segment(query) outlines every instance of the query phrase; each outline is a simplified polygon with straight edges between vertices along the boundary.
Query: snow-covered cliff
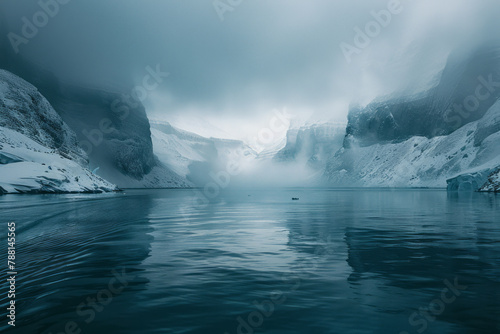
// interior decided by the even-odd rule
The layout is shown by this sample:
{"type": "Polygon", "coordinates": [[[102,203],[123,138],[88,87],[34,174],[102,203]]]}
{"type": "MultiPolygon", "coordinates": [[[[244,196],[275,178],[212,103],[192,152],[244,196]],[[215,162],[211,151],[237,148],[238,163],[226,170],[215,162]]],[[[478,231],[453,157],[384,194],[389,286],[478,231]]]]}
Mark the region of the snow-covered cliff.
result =
{"type": "Polygon", "coordinates": [[[497,47],[478,50],[467,57],[458,60],[452,57],[442,76],[441,82],[437,87],[413,100],[395,99],[375,103],[363,109],[355,108],[351,112],[343,147],[331,157],[325,170],[325,176],[335,185],[354,186],[401,187],[447,187],[451,190],[476,190],[483,185],[490,173],[500,166],[500,100],[500,53],[497,47]]]}
{"type": "Polygon", "coordinates": [[[9,72],[0,69],[0,193],[31,193],[46,192],[50,193],[67,192],[99,192],[116,190],[116,186],[93,174],[86,167],[88,162],[86,154],[78,145],[75,133],[67,126],[45,98],[38,91],[34,86],[9,72]]]}
{"type": "Polygon", "coordinates": [[[149,122],[144,107],[141,102],[131,98],[133,83],[121,83],[119,88],[117,83],[110,83],[106,89],[99,87],[92,87],[86,84],[62,82],[48,70],[23,58],[21,54],[14,54],[10,44],[3,44],[0,39],[0,68],[4,68],[33,84],[49,102],[62,119],[75,133],[81,148],[86,152],[92,169],[99,167],[98,171],[99,175],[123,188],[132,187],[147,188],[180,187],[188,186],[187,182],[160,162],[154,155],[149,122]]]}
{"type": "Polygon", "coordinates": [[[60,154],[82,163],[86,162],[87,158],[83,150],[79,148],[75,133],[67,126],[45,98],[40,93],[34,86],[11,73],[4,70],[0,70],[0,127],[8,128],[25,135],[30,138],[50,148],[57,148],[60,154]]]}
{"type": "MultiPolygon", "coordinates": [[[[153,150],[149,122],[142,104],[136,101],[132,103],[124,103],[123,95],[120,93],[80,86],[65,85],[61,89],[49,92],[48,99],[63,119],[75,132],[81,145],[87,151],[92,167],[99,167],[99,174],[122,187],[128,187],[135,184],[146,188],[150,182],[145,178],[157,165],[153,150]]],[[[44,90],[49,90],[49,83],[42,84],[44,90]]],[[[159,182],[156,186],[160,187],[169,185],[159,182]]]]}
{"type": "Polygon", "coordinates": [[[213,138],[206,138],[190,132],[179,129],[166,122],[151,122],[151,128],[154,151],[160,162],[178,175],[188,180],[192,185],[203,186],[208,182],[212,182],[209,173],[220,171],[225,169],[228,161],[239,159],[241,154],[247,155],[247,157],[255,159],[257,155],[250,147],[241,141],[236,140],[213,138]]]}
{"type": "Polygon", "coordinates": [[[437,86],[415,96],[411,95],[407,96],[403,93],[395,93],[393,97],[387,98],[380,98],[376,101],[363,108],[357,106],[352,108],[349,115],[349,123],[347,129],[347,135],[355,137],[359,145],[364,146],[392,141],[402,141],[414,136],[420,136],[430,138],[450,134],[464,125],[481,119],[500,96],[500,47],[485,46],[470,52],[457,51],[450,56],[437,86]]]}
{"type": "Polygon", "coordinates": [[[331,159],[325,172],[328,179],[338,185],[374,186],[383,187],[447,187],[447,180],[466,173],[475,173],[494,169],[500,165],[500,147],[497,143],[500,139],[500,101],[498,101],[481,120],[470,123],[449,135],[430,138],[416,136],[402,142],[380,143],[369,146],[358,145],[355,138],[349,135],[346,139],[347,145],[337,152],[331,159]]]}
{"type": "Polygon", "coordinates": [[[285,147],[275,154],[274,160],[279,162],[292,163],[292,162],[299,163],[318,169],[324,169],[329,157],[331,156],[331,152],[335,152],[342,147],[343,140],[345,136],[345,124],[322,123],[324,124],[318,124],[306,125],[288,130],[286,138],[286,143],[285,147]]]}

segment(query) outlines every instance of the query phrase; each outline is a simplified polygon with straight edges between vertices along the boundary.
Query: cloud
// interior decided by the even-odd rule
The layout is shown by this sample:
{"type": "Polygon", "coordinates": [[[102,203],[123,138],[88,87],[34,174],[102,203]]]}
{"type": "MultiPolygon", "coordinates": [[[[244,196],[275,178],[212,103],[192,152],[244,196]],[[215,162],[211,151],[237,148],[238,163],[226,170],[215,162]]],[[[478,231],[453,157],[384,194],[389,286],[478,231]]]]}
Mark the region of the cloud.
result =
{"type": "MultiPolygon", "coordinates": [[[[495,15],[500,10],[500,2],[491,0],[401,0],[401,12],[392,16],[391,20],[348,64],[340,46],[342,42],[354,45],[355,28],[364,29],[368,23],[374,20],[373,13],[387,9],[392,0],[333,1],[329,0],[245,0],[225,13],[222,22],[211,1],[188,1],[74,0],[61,7],[57,15],[27,44],[20,45],[20,54],[53,71],[64,80],[88,83],[99,86],[128,84],[141,77],[145,67],[159,63],[171,75],[161,91],[149,102],[150,112],[168,119],[186,110],[214,119],[234,120],[254,118],[264,120],[273,109],[287,107],[292,111],[314,113],[316,118],[345,118],[349,102],[364,102],[402,88],[413,90],[423,89],[440,71],[448,54],[458,47],[471,46],[492,38],[498,32],[499,24],[495,15]]],[[[2,31],[2,38],[7,38],[7,32],[21,33],[23,16],[31,19],[40,8],[39,1],[4,0],[0,4],[0,12],[9,13],[7,20],[8,31],[2,31]]],[[[41,0],[45,3],[57,0],[41,0]]]]}

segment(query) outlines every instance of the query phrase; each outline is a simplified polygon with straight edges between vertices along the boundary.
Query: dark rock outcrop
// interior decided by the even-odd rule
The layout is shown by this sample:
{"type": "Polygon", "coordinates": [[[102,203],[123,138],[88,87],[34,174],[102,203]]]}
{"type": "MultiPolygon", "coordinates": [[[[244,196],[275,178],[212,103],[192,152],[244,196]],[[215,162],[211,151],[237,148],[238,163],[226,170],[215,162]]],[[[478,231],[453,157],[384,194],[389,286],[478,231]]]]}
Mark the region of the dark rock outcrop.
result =
{"type": "MultiPolygon", "coordinates": [[[[19,54],[15,54],[5,38],[0,38],[0,68],[4,68],[36,86],[40,92],[50,103],[56,111],[75,133],[80,146],[88,155],[92,168],[100,167],[99,174],[113,182],[126,184],[129,178],[134,185],[140,184],[141,180],[157,166],[158,162],[153,152],[149,122],[143,105],[137,101],[124,100],[124,96],[130,95],[133,87],[128,88],[116,88],[107,90],[100,88],[63,83],[50,72],[24,58],[19,54]]],[[[145,181],[150,187],[152,182],[145,181]]],[[[65,147],[63,142],[60,147],[65,147]]],[[[170,171],[164,171],[173,175],[170,171]]]]}
{"type": "Polygon", "coordinates": [[[500,166],[499,168],[490,174],[487,181],[486,182],[479,190],[481,192],[492,192],[499,193],[500,191],[500,166]]]}
{"type": "MultiPolygon", "coordinates": [[[[455,54],[450,57],[441,77],[439,84],[428,91],[412,97],[398,97],[369,104],[366,108],[354,107],[350,110],[347,135],[356,138],[358,143],[363,146],[367,146],[382,142],[395,141],[402,141],[414,136],[421,136],[429,138],[442,135],[448,135],[464,125],[480,119],[496,101],[500,96],[500,47],[484,47],[465,56],[455,54]]],[[[346,140],[345,147],[350,145],[346,140]]]]}

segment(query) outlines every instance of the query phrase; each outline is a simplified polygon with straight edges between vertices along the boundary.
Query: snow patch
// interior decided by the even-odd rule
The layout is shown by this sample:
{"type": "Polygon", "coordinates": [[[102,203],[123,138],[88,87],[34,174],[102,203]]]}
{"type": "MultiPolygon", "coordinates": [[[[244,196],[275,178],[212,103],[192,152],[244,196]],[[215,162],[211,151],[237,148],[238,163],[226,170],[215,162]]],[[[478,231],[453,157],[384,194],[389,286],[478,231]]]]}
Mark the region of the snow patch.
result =
{"type": "Polygon", "coordinates": [[[116,191],[116,187],[77,163],[62,156],[52,149],[43,146],[24,135],[12,130],[0,127],[0,156],[5,157],[1,160],[0,169],[0,187],[3,193],[57,193],[80,192],[103,192],[116,191]]]}

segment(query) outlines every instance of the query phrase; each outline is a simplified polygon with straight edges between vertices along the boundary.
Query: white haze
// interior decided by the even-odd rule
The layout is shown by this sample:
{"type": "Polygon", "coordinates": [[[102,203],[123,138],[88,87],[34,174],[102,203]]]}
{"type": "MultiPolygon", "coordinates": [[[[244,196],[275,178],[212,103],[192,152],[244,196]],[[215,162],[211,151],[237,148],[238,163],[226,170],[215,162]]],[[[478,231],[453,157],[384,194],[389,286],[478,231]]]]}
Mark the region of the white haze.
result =
{"type": "MultiPolygon", "coordinates": [[[[352,44],[355,34],[353,28],[357,26],[362,28],[373,19],[370,12],[386,9],[390,0],[341,1],[319,0],[304,1],[294,0],[260,0],[244,1],[232,11],[224,13],[224,21],[220,21],[211,1],[176,1],[88,0],[69,2],[28,45],[21,45],[20,54],[50,69],[66,80],[91,83],[95,85],[140,81],[147,66],[158,64],[172,75],[146,103],[150,114],[168,121],[174,114],[182,115],[186,110],[209,119],[218,127],[226,127],[232,122],[231,128],[244,130],[249,124],[259,127],[273,109],[286,107],[301,112],[313,113],[315,118],[339,120],[345,119],[349,102],[366,103],[377,96],[388,94],[398,89],[418,90],[426,87],[440,71],[449,52],[458,47],[473,47],[499,31],[498,17],[500,2],[492,0],[401,0],[402,9],[370,44],[348,64],[340,48],[342,42],[352,44]]],[[[4,0],[0,4],[0,10],[10,32],[20,33],[23,15],[28,17],[40,9],[37,1],[4,0]]]]}
{"type": "MultiPolygon", "coordinates": [[[[372,13],[386,9],[392,0],[245,0],[220,20],[212,1],[192,0],[174,1],[154,0],[144,1],[122,0],[75,0],[60,8],[60,12],[26,45],[21,46],[19,54],[52,71],[63,80],[102,87],[134,85],[141,82],[147,66],[159,65],[171,75],[144,102],[150,118],[171,123],[177,126],[203,135],[247,140],[267,127],[274,111],[286,108],[294,115],[295,125],[324,121],[346,122],[349,105],[353,103],[365,105],[375,98],[400,91],[410,94],[427,89],[435,84],[450,52],[457,49],[473,48],[499,33],[499,0],[401,0],[402,13],[392,16],[390,23],[348,62],[339,46],[343,43],[354,44],[355,27],[365,28],[366,24],[374,20],[372,13]]],[[[263,164],[248,168],[247,175],[255,182],[285,184],[291,179],[306,183],[315,172],[306,167],[287,167],[263,164]]],[[[30,17],[39,9],[38,0],[3,0],[0,4],[0,12],[7,30],[0,35],[5,39],[9,32],[20,33],[23,16],[30,17]]]]}

